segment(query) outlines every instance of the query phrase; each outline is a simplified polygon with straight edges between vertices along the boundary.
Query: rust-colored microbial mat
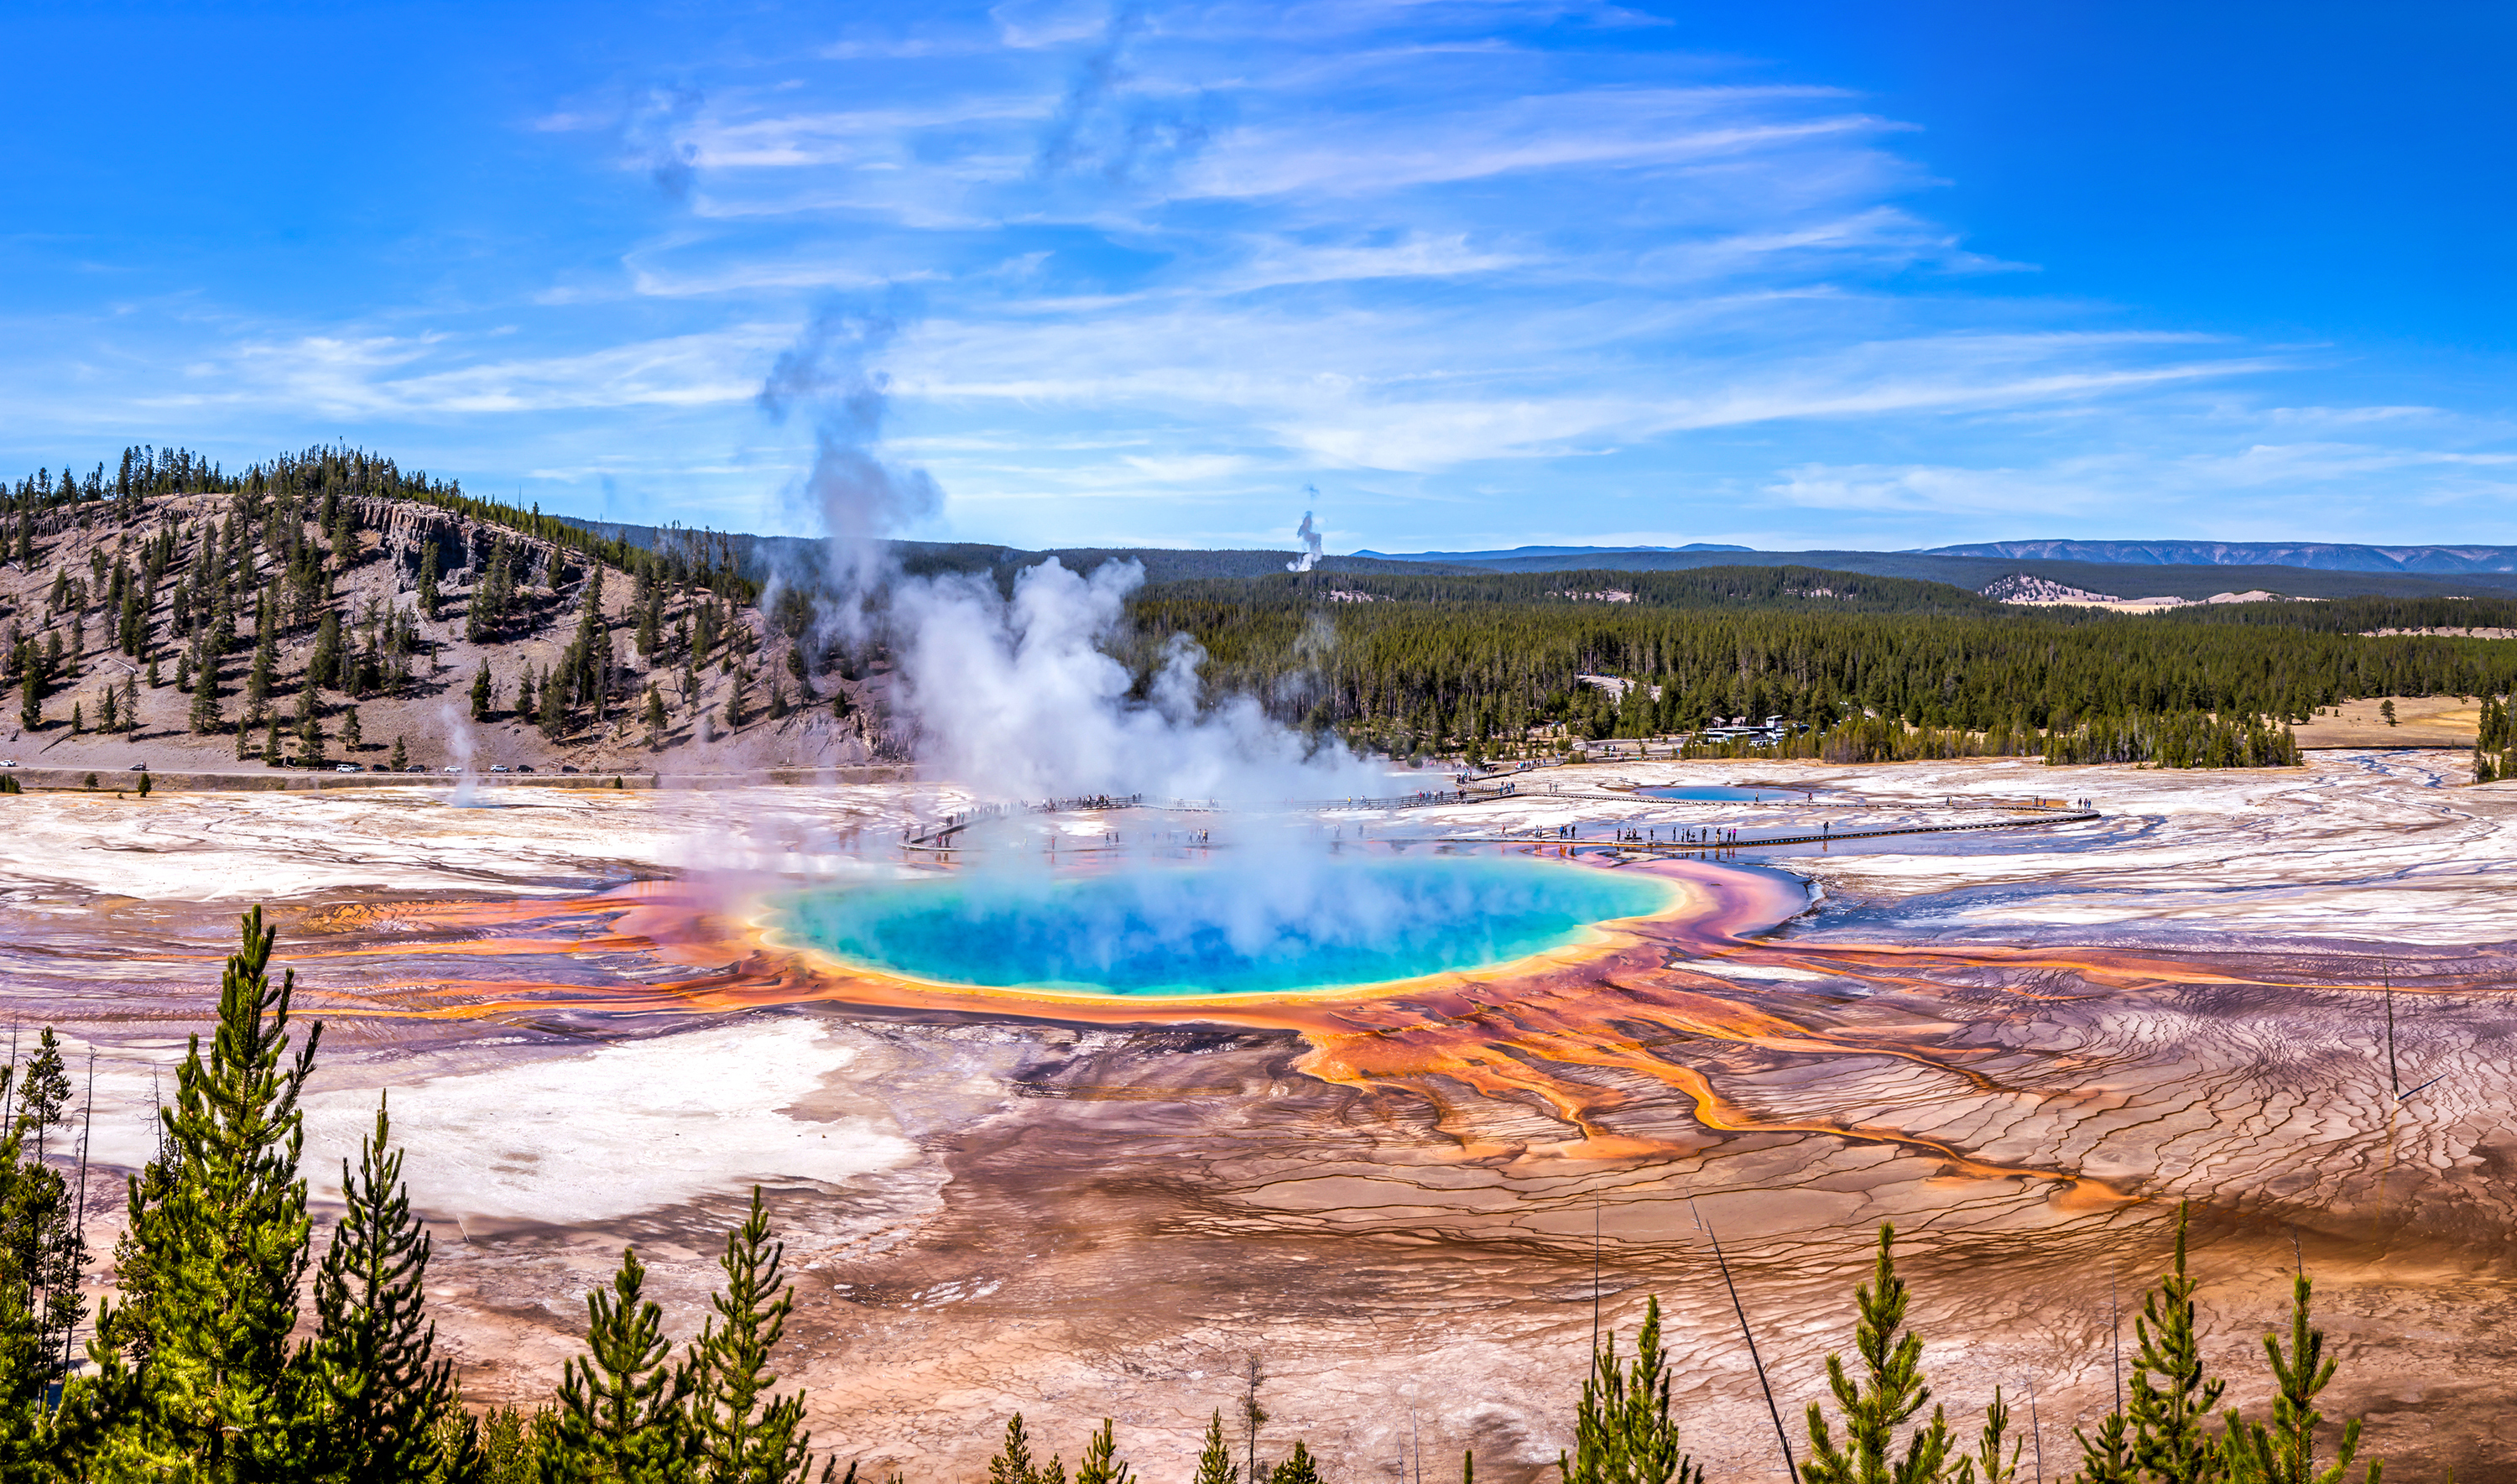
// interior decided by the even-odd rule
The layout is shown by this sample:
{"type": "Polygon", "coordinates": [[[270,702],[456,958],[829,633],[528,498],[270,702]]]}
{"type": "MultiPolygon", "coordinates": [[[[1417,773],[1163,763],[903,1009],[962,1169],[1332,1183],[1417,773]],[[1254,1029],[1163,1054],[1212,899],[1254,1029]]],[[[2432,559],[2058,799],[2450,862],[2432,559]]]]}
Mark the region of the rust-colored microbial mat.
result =
{"type": "MultiPolygon", "coordinates": [[[[1675,908],[1506,966],[1316,994],[1151,999],[952,987],[858,970],[788,944],[772,903],[798,880],[848,880],[853,845],[955,801],[906,790],[594,798],[462,818],[398,800],[33,800],[12,840],[0,967],[21,1024],[54,1023],[98,1056],[97,1164],[108,1169],[146,1157],[148,1102],[209,1007],[238,905],[270,900],[306,1014],[327,1022],[309,1171],[336,1159],[389,1085],[418,1202],[440,1225],[431,1303],[476,1400],[526,1400],[547,1389],[581,1324],[577,1295],[636,1241],[679,1334],[696,1330],[720,1231],[755,1180],[770,1188],[800,1282],[787,1376],[809,1389],[823,1441],[916,1477],[970,1471],[1016,1408],[1065,1453],[1106,1414],[1148,1474],[1184,1473],[1209,1410],[1230,1405],[1247,1355],[1265,1358],[1270,1453],[1304,1435],[1343,1478],[1392,1478],[1405,1437],[1501,1479],[1536,1478],[1563,1444],[1595,1317],[1628,1332],[1652,1292],[1671,1313],[1691,1447],[1724,1477],[1779,1478],[1780,1460],[1699,1220],[1721,1233],[1789,1419],[1820,1392],[1823,1354],[1850,1343],[1851,1292],[1876,1222],[1899,1223],[1938,1395],[1968,1424],[1995,1386],[2037,1392],[2048,1470],[2071,1466],[2069,1432],[2110,1399],[2110,1283],[2133,1312],[2178,1202],[2193,1203],[2211,1357],[2249,1408],[2265,1394],[2257,1341],[2303,1258],[2343,1364],[2326,1416],[2365,1415],[2393,1474],[2507,1478],[2511,1062],[2507,792],[2448,788],[2418,761],[2348,755],[2295,773],[2185,777],[1960,765],[1753,773],[1674,764],[1600,782],[1860,786],[1868,825],[2036,788],[2101,796],[2103,820],[2068,827],[1704,861],[1620,845],[1609,825],[1754,824],[1747,806],[1643,802],[1606,789],[1376,823],[1371,845],[1562,855],[1571,869],[1654,872],[1679,888],[1675,908]],[[1577,844],[1527,841],[1588,821],[1577,844]]],[[[91,1183],[100,1248],[120,1203],[111,1178],[91,1183]]]]}

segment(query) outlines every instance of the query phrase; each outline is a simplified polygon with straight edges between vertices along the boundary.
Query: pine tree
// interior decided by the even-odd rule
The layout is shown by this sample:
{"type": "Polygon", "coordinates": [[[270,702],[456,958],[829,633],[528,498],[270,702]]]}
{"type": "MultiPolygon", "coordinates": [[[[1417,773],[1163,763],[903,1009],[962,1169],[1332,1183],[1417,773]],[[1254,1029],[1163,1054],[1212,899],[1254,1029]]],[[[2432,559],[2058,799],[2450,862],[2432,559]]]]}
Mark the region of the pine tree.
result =
{"type": "Polygon", "coordinates": [[[715,1313],[695,1344],[693,1394],[689,1405],[704,1477],[713,1484],[801,1484],[809,1475],[809,1434],[802,1430],[803,1394],[771,1395],[776,1379],[768,1365],[792,1305],[792,1288],[782,1279],[784,1244],[773,1244],[760,1191],[755,1186],[747,1220],[729,1234],[721,1262],[726,1284],[711,1299],[715,1313]]]}
{"type": "Polygon", "coordinates": [[[442,599],[439,586],[440,576],[440,562],[437,541],[432,537],[425,542],[418,580],[418,597],[422,614],[431,623],[439,620],[442,599]]]}
{"type": "Polygon", "coordinates": [[[1193,1484],[1240,1484],[1240,1466],[1233,1461],[1226,1441],[1220,1412],[1218,1408],[1213,1414],[1200,1455],[1193,1484]]]}
{"type": "Polygon", "coordinates": [[[31,733],[43,728],[42,708],[45,687],[45,679],[42,661],[34,645],[30,641],[21,647],[18,678],[21,688],[21,724],[22,730],[31,733]]]}
{"type": "Polygon", "coordinates": [[[2188,1207],[2179,1206],[2172,1268],[2145,1297],[2143,1312],[2134,1320],[2138,1348],[2131,1376],[2128,1415],[2132,1429],[2132,1458],[2146,1479],[2155,1484],[2211,1484],[2223,1474],[2224,1459],[2207,1427],[2225,1384],[2207,1376],[2201,1357],[2195,1291],[2198,1283],[2187,1274],[2188,1207]]]}
{"type": "Polygon", "coordinates": [[[344,1213],[315,1279],[318,1335],[306,1350],[307,1409],[320,1462],[315,1472],[329,1484],[390,1484],[426,1477],[441,1456],[440,1421],[457,1409],[451,1363],[433,1357],[434,1328],[424,1317],[424,1285],[432,1242],[411,1210],[402,1176],[402,1152],[393,1146],[386,1103],[380,1098],[374,1132],[365,1140],[356,1172],[343,1161],[344,1213]]]}
{"type": "Polygon", "coordinates": [[[470,688],[470,704],[472,718],[477,721],[488,721],[494,697],[493,684],[486,657],[483,657],[470,688]]]}
{"type": "Polygon", "coordinates": [[[1290,1455],[1273,1468],[1268,1484],[1321,1484],[1315,1463],[1302,1440],[1297,1438],[1290,1455]]]}
{"type": "Polygon", "coordinates": [[[1676,1424],[1670,1414],[1670,1368],[1660,1342],[1661,1321],[1656,1295],[1649,1299],[1631,1367],[1616,1357],[1613,1334],[1596,1353],[1578,1405],[1575,1449],[1558,1457],[1562,1484],[1702,1484],[1703,1472],[1681,1448],[1676,1424]]]}
{"type": "Polygon", "coordinates": [[[480,1466],[476,1472],[450,1474],[449,1484],[458,1479],[463,1484],[533,1484],[539,1477],[538,1460],[544,1443],[556,1427],[556,1412],[546,1407],[531,1415],[514,1408],[494,1408],[478,1422],[476,1436],[480,1466]]]}
{"type": "Polygon", "coordinates": [[[555,741],[568,730],[569,717],[564,686],[546,670],[541,681],[537,724],[545,737],[555,741]]]}
{"type": "Polygon", "coordinates": [[[192,698],[188,713],[188,724],[192,733],[205,735],[223,730],[223,715],[218,694],[217,674],[214,664],[206,662],[192,675],[192,698]]]}
{"type": "Polygon", "coordinates": [[[276,937],[256,908],[241,920],[242,949],[228,961],[215,1037],[206,1061],[196,1035],[178,1076],[176,1106],[161,1113],[164,1174],[158,1199],[144,1202],[135,1180],[131,1237],[147,1297],[136,1361],[102,1337],[125,1331],[108,1306],[89,1354],[99,1369],[71,1415],[91,1476],[224,1481],[271,1477],[295,1465],[303,1440],[296,1370],[288,1343],[311,1235],[304,1181],[296,1174],[303,1136],[298,1101],[322,1034],[317,1022],[293,1062],[288,1056],[293,972],[274,988],[266,971],[276,937]]]}
{"type": "Polygon", "coordinates": [[[1075,1484],[1132,1484],[1134,1476],[1130,1465],[1116,1456],[1114,1420],[1106,1417],[1088,1442],[1075,1476],[1075,1484]]]}
{"type": "Polygon", "coordinates": [[[555,1420],[539,1456],[542,1484],[605,1481],[609,1484],[683,1484],[693,1453],[691,1431],[682,1408],[692,1382],[688,1369],[671,1363],[658,1305],[643,1296],[644,1268],[625,1247],[620,1267],[609,1286],[588,1292],[588,1355],[566,1362],[555,1420]]]}
{"type": "Polygon", "coordinates": [[[643,568],[638,574],[633,600],[638,615],[634,638],[634,649],[643,661],[652,659],[661,641],[661,593],[643,568]]]}
{"type": "Polygon", "coordinates": [[[268,700],[275,687],[277,675],[277,658],[276,640],[266,625],[258,638],[247,679],[245,695],[249,708],[258,711],[268,700]]]}
{"type": "Polygon", "coordinates": [[[339,739],[346,752],[355,752],[362,749],[363,742],[359,709],[355,705],[348,708],[341,724],[339,739]]]}
{"type": "Polygon", "coordinates": [[[268,720],[268,730],[263,752],[263,761],[270,766],[279,766],[284,760],[278,716],[275,712],[268,720]]]}
{"type": "Polygon", "coordinates": [[[26,1066],[0,1070],[0,1095],[16,1090],[0,1140],[0,1478],[21,1479],[52,1447],[41,1403],[47,1386],[63,1378],[71,1367],[70,1337],[86,1307],[78,1290],[86,1253],[68,1184],[55,1162],[63,1151],[53,1147],[54,1130],[66,1128],[70,1086],[55,1033],[47,1027],[26,1066]]]}
{"type": "MultiPolygon", "coordinates": [[[[2322,1420],[2315,1401],[2333,1377],[2339,1360],[2324,1355],[2325,1334],[2310,1325],[2311,1280],[2301,1271],[2294,1278],[2289,1343],[2285,1351],[2277,1335],[2265,1335],[2263,1344],[2277,1382],[2270,1426],[2245,1422],[2235,1408],[2228,1410],[2223,1443],[2229,1477],[2237,1484],[2340,1484],[2358,1456],[2362,1419],[2346,1420],[2333,1463],[2318,1468],[2314,1435],[2322,1420]]],[[[2370,1461],[2366,1471],[2366,1484],[2381,1484],[2382,1461],[2370,1461]]]]}
{"type": "Polygon", "coordinates": [[[665,706],[659,688],[653,682],[647,687],[644,714],[648,749],[654,751],[660,748],[668,724],[665,706]]]}
{"type": "Polygon", "coordinates": [[[2015,1484],[2025,1442],[2008,1438],[2010,1416],[2001,1388],[1996,1385],[1975,1454],[1959,1458],[1955,1477],[1959,1484],[2015,1484]]]}
{"type": "Polygon", "coordinates": [[[579,622],[569,650],[566,680],[569,694],[578,700],[598,700],[598,671],[603,657],[609,655],[610,622],[603,611],[603,568],[597,565],[590,575],[580,609],[579,622]]]}
{"type": "Polygon", "coordinates": [[[347,689],[342,663],[343,642],[338,612],[328,610],[323,614],[307,668],[308,687],[324,686],[337,689],[347,689]]]}
{"type": "Polygon", "coordinates": [[[1258,1484],[1259,1471],[1256,1451],[1259,1430],[1269,1420],[1270,1415],[1259,1402],[1258,1395],[1266,1378],[1262,1361],[1257,1353],[1245,1357],[1244,1392],[1239,1409],[1245,1443],[1245,1477],[1249,1484],[1258,1484]]]}
{"type": "Polygon", "coordinates": [[[121,710],[121,729],[126,732],[137,732],[139,728],[139,706],[138,676],[133,673],[126,673],[122,686],[121,710]]]}
{"type": "MultiPolygon", "coordinates": [[[[1036,1466],[1022,1416],[1016,1412],[1008,1421],[1001,1450],[988,1463],[988,1484],[1040,1484],[1047,1476],[1036,1466]]],[[[1051,1461],[1061,1478],[1064,1471],[1051,1461]]]]}
{"type": "Polygon", "coordinates": [[[391,771],[399,773],[405,770],[407,762],[405,739],[398,734],[393,741],[388,765],[391,771]]]}
{"type": "Polygon", "coordinates": [[[739,731],[747,719],[747,690],[749,677],[747,671],[738,667],[733,670],[724,714],[729,731],[739,731]]]}
{"type": "Polygon", "coordinates": [[[321,724],[320,700],[311,677],[301,694],[296,731],[303,757],[310,763],[322,756],[325,736],[321,724]]]}
{"type": "Polygon", "coordinates": [[[1802,1468],[1805,1484],[1931,1484],[1940,1479],[1952,1442],[1941,1410],[1935,1408],[1931,1421],[1910,1434],[1902,1458],[1894,1457],[1895,1432],[1931,1399],[1920,1363],[1922,1339],[1913,1334],[1898,1335],[1909,1296],[1893,1264],[1894,1224],[1882,1224],[1872,1281],[1857,1291],[1856,1347],[1865,1371],[1859,1383],[1848,1375],[1840,1355],[1829,1354],[1826,1373],[1848,1434],[1840,1449],[1818,1404],[1808,1407],[1807,1423],[1813,1456],[1802,1468]]]}

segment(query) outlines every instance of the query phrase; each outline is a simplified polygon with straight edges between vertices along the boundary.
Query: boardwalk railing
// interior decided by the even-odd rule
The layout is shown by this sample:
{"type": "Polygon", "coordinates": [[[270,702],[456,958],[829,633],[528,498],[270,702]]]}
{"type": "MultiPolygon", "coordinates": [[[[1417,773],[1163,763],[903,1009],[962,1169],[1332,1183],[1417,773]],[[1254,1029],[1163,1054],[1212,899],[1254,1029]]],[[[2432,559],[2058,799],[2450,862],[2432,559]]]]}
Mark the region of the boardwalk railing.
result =
{"type": "Polygon", "coordinates": [[[1507,833],[1486,838],[1514,843],[1559,841],[1569,845],[1608,846],[1681,854],[1734,851],[1760,847],[1813,843],[1831,843],[1900,835],[2045,827],[2103,819],[2097,810],[2041,800],[2028,802],[1987,801],[1985,806],[2033,812],[2038,818],[1821,831],[1751,836],[1744,832],[1714,827],[1675,827],[1682,831],[1695,827],[1712,838],[1664,840],[1652,838],[1649,827],[1615,826],[1607,838],[1580,836],[1577,826],[1538,827],[1526,833],[1507,833]]]}
{"type": "MultiPolygon", "coordinates": [[[[1512,842],[1560,840],[1573,844],[1612,844],[1685,853],[1804,843],[1819,843],[1923,833],[1953,832],[2075,823],[2103,818],[2091,800],[2031,797],[2025,799],[1946,799],[1943,807],[1974,807],[2034,813],[2042,818],[1833,830],[1729,838],[1738,831],[1719,827],[1670,827],[1675,832],[1697,828],[1717,838],[1664,841],[1653,837],[1654,827],[1611,823],[1609,838],[1582,837],[1578,826],[1547,827],[1482,838],[1512,842]]],[[[1283,808],[1317,812],[1386,811],[1502,800],[1513,793],[1451,789],[1423,791],[1399,796],[1288,801],[1283,808]]],[[[903,831],[903,846],[912,849],[954,851],[953,837],[975,824],[1011,815],[1017,806],[986,803],[903,831]]],[[[1030,813],[1090,812],[1145,806],[1142,794],[1086,795],[1018,806],[1030,813]]],[[[1929,808],[1933,805],[1880,800],[1828,801],[1827,808],[1929,808]]],[[[1221,812],[1218,801],[1174,799],[1160,807],[1186,812],[1221,812]]]]}
{"type": "Polygon", "coordinates": [[[1344,799],[1288,800],[1284,808],[1324,812],[1421,808],[1463,803],[1478,797],[1457,789],[1428,790],[1409,794],[1386,797],[1350,797],[1344,799]]]}

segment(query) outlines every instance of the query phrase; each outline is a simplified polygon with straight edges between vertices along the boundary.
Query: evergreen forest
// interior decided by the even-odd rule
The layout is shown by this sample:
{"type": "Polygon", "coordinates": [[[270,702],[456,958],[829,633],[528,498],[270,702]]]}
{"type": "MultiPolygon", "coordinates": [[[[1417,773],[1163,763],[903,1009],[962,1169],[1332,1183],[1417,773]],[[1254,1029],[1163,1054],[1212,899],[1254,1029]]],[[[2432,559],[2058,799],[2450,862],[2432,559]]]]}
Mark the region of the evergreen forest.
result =
{"type": "MultiPolygon", "coordinates": [[[[2502,697],[2517,685],[2517,643],[2425,633],[2374,638],[2373,628],[2517,626],[2517,601],[2404,599],[2217,605],[2163,615],[2119,615],[2093,609],[2014,610],[1945,584],[1793,568],[1738,568],[1661,572],[1594,572],[1397,577],[1340,573],[1164,584],[1138,594],[1130,659],[1149,675],[1170,633],[1187,633],[1206,650],[1211,684],[1258,697],[1276,715],[1390,754],[1460,755],[1473,762],[1557,750],[1575,741],[1673,737],[1722,722],[1782,718],[1795,729],[1786,743],[1754,752],[1854,762],[1984,754],[2041,755],[2054,762],[2144,762],[2180,767],[2281,765],[2298,760],[2287,727],[2351,699],[2395,696],[2502,697]]],[[[1727,742],[1699,749],[1708,756],[1751,750],[1727,742]]]]}
{"type": "MultiPolygon", "coordinates": [[[[1690,738],[1709,726],[1782,719],[1781,740],[1696,739],[1692,755],[1803,756],[1847,764],[1982,754],[2178,767],[2277,766],[2298,761],[2289,727],[2347,700],[2382,697],[2480,697],[2489,708],[2476,770],[2507,776],[2503,698],[2517,687],[2517,643],[2452,632],[2517,629],[2517,598],[2382,598],[2206,605],[2137,616],[2080,608],[2018,609],[1945,583],[1797,567],[1713,567],[1665,572],[1322,572],[1172,581],[1140,589],[1114,651],[1148,684],[1175,634],[1202,647],[1211,696],[1251,695],[1281,720],[1374,752],[1485,764],[1613,739],[1690,738]]],[[[637,654],[680,657],[685,699],[711,658],[740,675],[725,708],[728,728],[809,700],[824,670],[853,680],[884,656],[835,651],[810,582],[760,583],[744,572],[747,538],[674,530],[607,536],[576,522],[489,500],[363,450],[321,446],[231,472],[187,450],[138,446],[82,474],[37,470],[0,496],[0,559],[32,566],[68,522],[87,533],[84,560],[57,567],[35,629],[11,619],[0,688],[15,687],[22,727],[39,731],[87,659],[92,610],[100,648],[127,656],[130,672],[72,708],[72,729],[130,730],[142,673],[191,694],[192,732],[235,734],[238,756],[321,758],[326,722],[347,731],[361,697],[406,691],[414,655],[431,651],[414,620],[441,616],[434,544],[418,560],[416,608],[344,614],[332,584],[376,553],[363,535],[386,501],[414,501],[550,544],[567,560],[529,572],[500,539],[465,557],[479,574],[461,610],[466,641],[495,641],[537,628],[566,592],[595,595],[562,662],[504,681],[483,666],[471,681],[473,718],[488,719],[502,693],[554,739],[627,708],[645,721],[652,745],[668,722],[659,686],[635,695],[596,614],[605,568],[630,574],[637,654]],[[154,496],[227,493],[225,514],[107,545],[154,496]],[[790,642],[755,706],[742,615],[768,600],[762,632],[790,642]],[[283,716],[276,645],[293,635],[314,640],[293,709],[283,716]],[[240,715],[221,708],[229,665],[246,655],[240,715]]],[[[1007,586],[1016,568],[986,569],[1007,586]]]]}
{"type": "MultiPolygon", "coordinates": [[[[90,1318],[81,1288],[91,1268],[79,1200],[87,1171],[69,1158],[72,1085],[51,1030],[0,1084],[0,1484],[179,1480],[209,1484],[799,1484],[857,1476],[812,1449],[801,1391],[780,1391],[777,1353],[795,1299],[760,1193],[724,1243],[721,1286],[697,1336],[672,1343],[634,1248],[585,1299],[585,1350],[568,1361],[551,1402],[533,1410],[467,1410],[425,1306],[431,1240],[410,1203],[385,1099],[354,1168],[344,1162],[344,1208],[319,1247],[304,1175],[301,1096],[316,1068],[323,1025],[293,1017],[294,974],[270,970],[277,935],[256,909],[244,915],[207,1047],[195,1034],[159,1124],[157,1155],[127,1183],[127,1224],[110,1256],[111,1296],[90,1318]]],[[[2225,1381],[2207,1375],[2180,1211],[2172,1266],[2149,1293],[2135,1326],[2128,1399],[2079,1439],[2075,1484],[2378,1484],[2377,1464],[2351,1480],[2361,1423],[2345,1422],[2330,1461],[2321,1457],[2319,1398],[2337,1369],[2311,1318],[2312,1280],[2298,1273],[2284,1332],[2264,1336],[2273,1402],[2257,1420],[2221,1405],[2225,1381]]],[[[2015,1410],[1997,1388],[1971,1442],[1933,1399],[1919,1336],[1904,1324],[1909,1292],[1895,1268],[1893,1227],[1881,1228],[1871,1277],[1857,1292],[1854,1358],[1827,1357],[1828,1399],[1808,1404],[1798,1451],[1759,1364],[1784,1470],[1803,1484],[2018,1484],[2024,1470],[2015,1410]]],[[[1557,1466],[1562,1484],[1705,1484],[1671,1407],[1672,1367],[1654,1296],[1627,1360],[1610,1334],[1596,1340],[1557,1466]]],[[[1322,1463],[1299,1440],[1275,1463],[1260,1459],[1263,1366],[1253,1355],[1235,1411],[1238,1450],[1218,1407],[1208,1425],[1193,1484],[1322,1484],[1322,1463]]],[[[1067,1484],[1062,1459],[1041,1458],[1018,1413],[988,1467],[989,1484],[1067,1484]]],[[[1080,1451],[1074,1484],[1132,1484],[1106,1418],[1080,1451]]],[[[1741,1339],[1758,1354],[1744,1306],[1741,1339]]]]}

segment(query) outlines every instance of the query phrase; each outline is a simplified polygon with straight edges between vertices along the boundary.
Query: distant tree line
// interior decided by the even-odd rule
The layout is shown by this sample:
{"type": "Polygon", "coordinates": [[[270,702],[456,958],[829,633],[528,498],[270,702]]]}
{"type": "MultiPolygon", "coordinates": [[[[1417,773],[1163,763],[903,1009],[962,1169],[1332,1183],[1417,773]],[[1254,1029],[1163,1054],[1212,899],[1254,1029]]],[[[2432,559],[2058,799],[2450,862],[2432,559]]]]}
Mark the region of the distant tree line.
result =
{"type": "Polygon", "coordinates": [[[1502,577],[1333,577],[1337,590],[1441,590],[1445,598],[1335,601],[1294,579],[1169,584],[1140,594],[1125,657],[1149,677],[1169,634],[1184,631],[1206,650],[1211,684],[1258,697],[1276,716],[1384,750],[1509,755],[1534,728],[1590,740],[1690,734],[1718,720],[1780,718],[1811,734],[1837,733],[1836,751],[1911,756],[1920,734],[1963,734],[1970,749],[2053,755],[2057,761],[2264,758],[2289,752],[2266,736],[2350,699],[2377,696],[2502,696],[2517,688],[2517,645],[2453,637],[2368,638],[2316,624],[2228,620],[2223,615],[2253,608],[2301,615],[2324,604],[2226,605],[2197,619],[2069,610],[1968,612],[1953,588],[1849,574],[1702,569],[1683,573],[1514,574],[1502,577]],[[1635,603],[1527,598],[1528,583],[1540,579],[1567,590],[1609,579],[1638,594],[1635,603]],[[1806,593],[1841,581],[1882,611],[1849,611],[1806,593]],[[1628,680],[1621,697],[1580,679],[1586,674],[1628,680]],[[1645,578],[1671,578],[1643,603],[1645,578]]]}
{"type": "Polygon", "coordinates": [[[2486,783],[2517,776],[2517,718],[2513,718],[2508,698],[2489,698],[2483,703],[2474,752],[2475,782],[2486,783]]]}

